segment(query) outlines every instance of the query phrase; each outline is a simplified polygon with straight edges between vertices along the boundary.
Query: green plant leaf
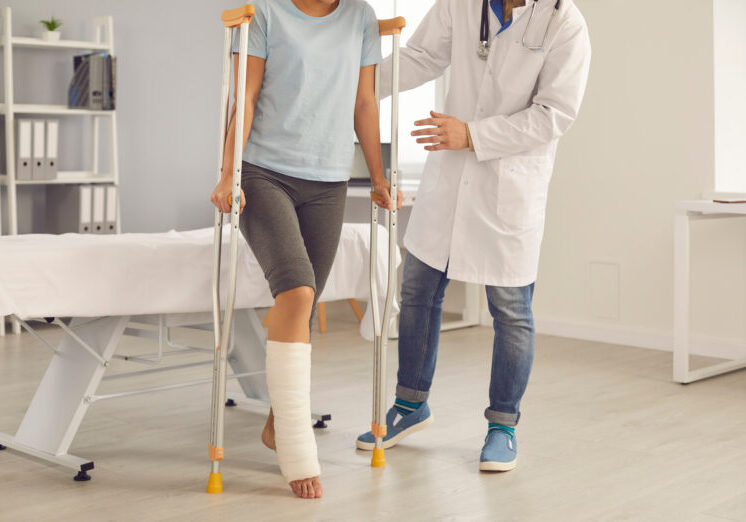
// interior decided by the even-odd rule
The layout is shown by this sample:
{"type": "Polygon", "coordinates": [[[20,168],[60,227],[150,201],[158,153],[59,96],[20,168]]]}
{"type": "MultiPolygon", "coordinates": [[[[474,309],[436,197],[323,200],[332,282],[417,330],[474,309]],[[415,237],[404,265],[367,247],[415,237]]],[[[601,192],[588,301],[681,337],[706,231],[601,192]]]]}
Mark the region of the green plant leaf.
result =
{"type": "Polygon", "coordinates": [[[41,20],[40,23],[44,25],[48,31],[54,31],[60,27],[62,26],[62,21],[54,17],[50,17],[52,18],[48,20],[41,20]]]}

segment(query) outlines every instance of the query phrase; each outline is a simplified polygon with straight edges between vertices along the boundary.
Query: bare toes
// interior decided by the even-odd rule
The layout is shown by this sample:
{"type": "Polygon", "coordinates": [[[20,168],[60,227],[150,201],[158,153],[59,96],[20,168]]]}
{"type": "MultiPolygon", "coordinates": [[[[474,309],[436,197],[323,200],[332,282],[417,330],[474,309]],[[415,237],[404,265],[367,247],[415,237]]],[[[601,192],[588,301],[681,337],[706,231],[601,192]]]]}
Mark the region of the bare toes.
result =
{"type": "Polygon", "coordinates": [[[315,494],[315,498],[321,498],[323,495],[323,489],[321,485],[320,479],[318,477],[314,477],[316,478],[312,479],[312,483],[314,487],[315,494]]]}

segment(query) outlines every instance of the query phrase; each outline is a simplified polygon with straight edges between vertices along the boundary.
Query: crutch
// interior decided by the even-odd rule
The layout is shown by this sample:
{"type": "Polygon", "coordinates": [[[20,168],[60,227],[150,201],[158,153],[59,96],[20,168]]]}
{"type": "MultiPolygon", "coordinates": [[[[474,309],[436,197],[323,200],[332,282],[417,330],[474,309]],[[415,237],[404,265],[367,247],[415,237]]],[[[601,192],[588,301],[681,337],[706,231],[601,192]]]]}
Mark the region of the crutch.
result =
{"type": "MultiPolygon", "coordinates": [[[[374,326],[374,367],[372,432],[375,437],[375,445],[371,461],[372,467],[385,467],[385,457],[382,445],[386,432],[386,394],[385,377],[387,343],[389,335],[389,326],[397,283],[396,253],[397,249],[397,208],[398,148],[399,56],[400,34],[406,23],[403,17],[379,21],[379,32],[381,36],[393,35],[392,68],[391,141],[390,155],[390,173],[389,177],[391,198],[393,203],[393,210],[388,211],[387,219],[389,239],[388,252],[388,281],[382,321],[379,314],[378,291],[377,254],[378,206],[372,198],[371,203],[370,272],[370,290],[372,311],[374,326]]],[[[376,97],[380,99],[380,68],[376,69],[376,97]]]]}
{"type": "Polygon", "coordinates": [[[215,346],[214,358],[209,457],[212,462],[207,488],[207,493],[221,493],[223,489],[219,463],[224,459],[224,418],[226,395],[227,357],[235,299],[240,201],[241,166],[242,161],[247,49],[248,41],[248,27],[254,12],[254,6],[247,4],[240,8],[224,11],[221,16],[224,26],[224,37],[220,115],[220,140],[218,158],[218,179],[220,179],[227,130],[230,86],[232,29],[240,26],[240,38],[238,68],[238,78],[236,87],[235,144],[233,154],[233,180],[230,198],[231,205],[230,258],[228,296],[221,324],[220,285],[223,215],[219,209],[215,210],[214,257],[212,286],[213,308],[213,322],[215,346]]]}

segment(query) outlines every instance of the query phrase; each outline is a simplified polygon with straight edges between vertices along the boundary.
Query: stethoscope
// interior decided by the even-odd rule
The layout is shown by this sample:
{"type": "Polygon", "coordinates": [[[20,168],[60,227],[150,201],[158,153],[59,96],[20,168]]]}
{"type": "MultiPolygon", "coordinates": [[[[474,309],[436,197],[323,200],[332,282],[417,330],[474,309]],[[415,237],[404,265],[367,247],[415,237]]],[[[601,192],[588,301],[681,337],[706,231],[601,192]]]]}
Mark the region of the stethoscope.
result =
{"type": "MultiPolygon", "coordinates": [[[[489,57],[489,15],[488,6],[489,0],[483,0],[480,30],[480,40],[477,51],[478,56],[485,61],[489,57]]],[[[523,47],[532,51],[543,51],[550,25],[559,8],[561,0],[556,0],[552,14],[552,16],[547,24],[541,44],[537,45],[530,45],[526,43],[526,35],[531,24],[534,14],[536,6],[539,0],[533,0],[530,16],[527,24],[522,36],[521,42],[523,47]]]]}

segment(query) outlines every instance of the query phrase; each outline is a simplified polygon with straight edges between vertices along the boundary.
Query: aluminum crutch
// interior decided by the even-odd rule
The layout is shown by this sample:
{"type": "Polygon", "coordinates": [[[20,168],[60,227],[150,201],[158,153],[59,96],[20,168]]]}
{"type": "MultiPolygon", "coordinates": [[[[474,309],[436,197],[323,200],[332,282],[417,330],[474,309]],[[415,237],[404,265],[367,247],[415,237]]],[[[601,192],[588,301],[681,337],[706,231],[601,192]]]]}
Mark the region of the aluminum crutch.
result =
{"type": "Polygon", "coordinates": [[[207,488],[207,493],[221,493],[223,489],[219,463],[224,459],[224,418],[226,394],[227,358],[235,300],[240,202],[244,115],[245,101],[246,67],[249,23],[254,14],[254,6],[247,4],[240,8],[224,11],[221,16],[224,26],[224,37],[220,115],[220,138],[218,158],[218,180],[221,175],[225,143],[227,132],[231,66],[232,56],[231,48],[233,28],[240,27],[240,37],[238,67],[238,77],[236,86],[235,143],[233,154],[233,172],[231,200],[230,255],[228,295],[221,325],[220,285],[223,215],[219,208],[215,210],[214,256],[212,286],[213,308],[213,323],[215,346],[214,358],[209,457],[212,462],[207,488]]]}
{"type": "MultiPolygon", "coordinates": [[[[377,248],[378,214],[379,207],[371,197],[370,276],[370,291],[374,330],[374,368],[372,432],[375,437],[375,445],[371,461],[372,467],[385,467],[385,457],[382,443],[386,433],[386,394],[385,378],[387,345],[391,315],[397,286],[397,225],[398,151],[399,69],[399,56],[400,34],[406,23],[403,17],[379,21],[379,32],[381,36],[393,35],[392,68],[391,139],[390,173],[389,177],[391,198],[393,203],[393,210],[388,211],[387,219],[389,240],[388,251],[388,281],[382,321],[380,317],[378,298],[377,248]]],[[[380,99],[380,69],[376,68],[376,97],[380,99]]]]}

